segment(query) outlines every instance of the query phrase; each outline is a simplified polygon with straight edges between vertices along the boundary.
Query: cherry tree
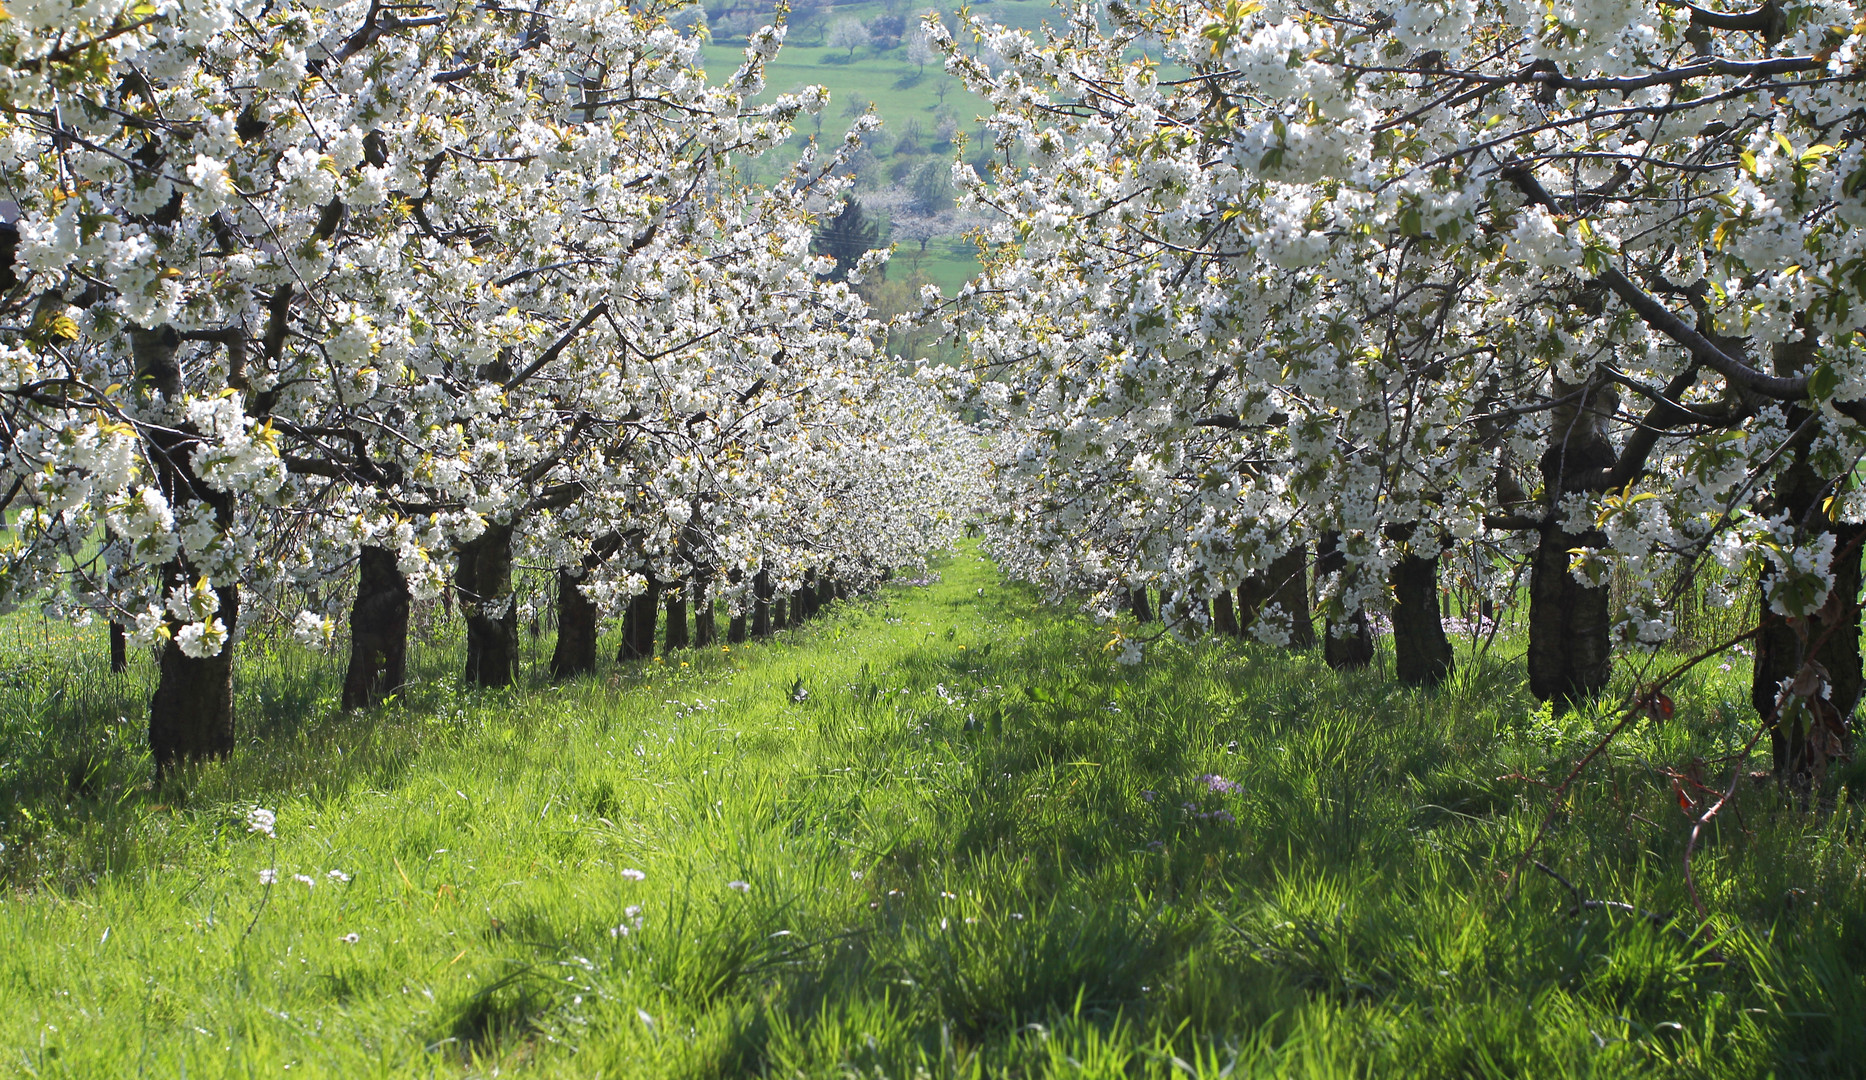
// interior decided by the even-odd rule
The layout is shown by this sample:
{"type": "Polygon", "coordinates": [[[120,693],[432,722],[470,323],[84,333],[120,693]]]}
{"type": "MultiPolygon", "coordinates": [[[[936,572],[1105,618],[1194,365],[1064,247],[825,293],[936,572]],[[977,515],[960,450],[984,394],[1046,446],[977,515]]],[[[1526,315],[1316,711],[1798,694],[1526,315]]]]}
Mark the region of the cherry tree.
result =
{"type": "Polygon", "coordinates": [[[465,5],[294,4],[254,18],[236,5],[16,11],[0,25],[7,94],[0,181],[20,210],[8,253],[4,445],[13,535],[6,554],[5,599],[104,615],[162,653],[150,735],[158,766],[232,749],[232,642],[257,610],[288,620],[306,644],[327,644],[337,628],[332,574],[357,567],[348,706],[375,702],[401,682],[408,602],[456,589],[467,621],[468,677],[491,686],[511,680],[514,655],[513,536],[579,566],[601,539],[583,526],[631,497],[643,507],[633,550],[651,560],[707,500],[699,476],[733,490],[748,431],[782,442],[803,398],[835,395],[841,368],[869,361],[858,302],[820,282],[807,237],[843,183],[804,164],[781,191],[738,190],[726,162],[781,144],[796,117],[825,103],[820,89],[756,104],[781,26],[753,33],[740,68],[716,85],[698,73],[698,39],[670,28],[663,9],[597,1],[545,14],[465,5]]]}
{"type": "Polygon", "coordinates": [[[990,101],[1001,164],[988,181],[957,169],[973,198],[1002,211],[1002,258],[955,309],[991,394],[1010,389],[1028,435],[1007,467],[1027,483],[1054,484],[1073,458],[1101,462],[1113,484],[1081,484],[1080,512],[1101,521],[1124,516],[1127,542],[1066,555],[1068,528],[1044,521],[1028,539],[1035,570],[1065,566],[1103,584],[1148,576],[1207,592],[1263,572],[1274,555],[1308,539],[1340,553],[1320,592],[1335,630],[1353,633],[1353,613],[1445,542],[1486,537],[1531,559],[1529,682],[1538,695],[1571,702],[1603,688],[1615,648],[1654,648],[1669,638],[1667,582],[1760,574],[1767,594],[1755,700],[1779,725],[1778,766],[1793,773],[1835,748],[1831,715],[1847,716],[1858,699],[1856,500],[1861,386],[1853,321],[1857,155],[1848,121],[1860,104],[1851,9],[1794,3],[1728,13],[1674,3],[1540,8],[1422,3],[1386,5],[1087,8],[1041,44],[1022,32],[972,26],[1008,67],[996,76],[949,46],[948,64],[990,101]],[[1143,36],[1166,43],[1191,74],[1172,81],[1122,51],[1143,36]],[[1612,612],[1604,585],[1616,570],[1631,584],[1632,605],[1612,612]]]}

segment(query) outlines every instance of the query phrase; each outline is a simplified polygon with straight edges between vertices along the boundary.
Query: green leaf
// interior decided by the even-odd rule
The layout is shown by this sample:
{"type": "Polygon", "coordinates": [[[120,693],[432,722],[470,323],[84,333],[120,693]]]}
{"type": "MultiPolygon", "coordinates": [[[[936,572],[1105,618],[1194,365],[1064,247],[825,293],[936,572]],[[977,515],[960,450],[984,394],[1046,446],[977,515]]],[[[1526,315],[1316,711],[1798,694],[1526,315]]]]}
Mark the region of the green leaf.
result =
{"type": "Polygon", "coordinates": [[[1808,377],[1808,388],[1810,397],[1816,400],[1824,400],[1830,398],[1837,387],[1839,378],[1830,364],[1821,364],[1808,377]]]}

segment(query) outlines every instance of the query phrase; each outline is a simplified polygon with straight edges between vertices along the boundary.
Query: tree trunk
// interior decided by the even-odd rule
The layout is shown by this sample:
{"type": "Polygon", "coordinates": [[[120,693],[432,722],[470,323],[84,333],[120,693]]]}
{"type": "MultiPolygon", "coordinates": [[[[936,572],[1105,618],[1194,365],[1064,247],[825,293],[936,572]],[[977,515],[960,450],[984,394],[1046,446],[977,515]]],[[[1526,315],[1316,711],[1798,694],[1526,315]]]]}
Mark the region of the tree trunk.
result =
{"type": "MultiPolygon", "coordinates": [[[[1205,601],[1192,599],[1183,595],[1172,604],[1173,614],[1183,634],[1189,638],[1200,636],[1204,631],[1210,618],[1210,610],[1205,601]],[[1201,622],[1199,618],[1202,606],[1206,622],[1201,622]]],[[[1162,607],[1167,607],[1163,599],[1162,607]]]]}
{"type": "MultiPolygon", "coordinates": [[[[158,683],[150,702],[149,739],[159,777],[176,761],[228,757],[236,739],[232,688],[233,636],[239,612],[239,591],[236,585],[215,588],[220,605],[216,616],[228,630],[228,640],[217,655],[196,658],[187,656],[173,638],[164,643],[160,657],[158,683]]],[[[188,584],[187,572],[164,574],[164,580],[188,584]]]]}
{"type": "MultiPolygon", "coordinates": [[[[746,609],[731,614],[728,626],[727,638],[728,644],[743,644],[749,636],[749,619],[746,609]]],[[[729,582],[735,585],[743,583],[743,571],[735,567],[729,571],[729,582]]]]}
{"type": "Polygon", "coordinates": [[[711,576],[696,576],[694,586],[694,645],[698,648],[708,648],[715,644],[717,639],[717,628],[715,602],[710,591],[711,576]]]}
{"type": "Polygon", "coordinates": [[[1253,575],[1240,582],[1237,591],[1237,618],[1240,636],[1248,634],[1262,609],[1268,602],[1272,592],[1266,575],[1253,575]]]}
{"type": "Polygon", "coordinates": [[[770,637],[773,632],[773,603],[774,591],[767,571],[761,568],[755,573],[753,586],[754,600],[752,623],[752,634],[760,639],[770,637]]]}
{"type": "Polygon", "coordinates": [[[772,608],[772,622],[775,630],[784,630],[790,628],[790,600],[788,595],[775,599],[772,608]]]}
{"type": "Polygon", "coordinates": [[[461,547],[456,581],[467,631],[466,680],[473,685],[492,688],[510,686],[515,677],[519,646],[516,605],[512,591],[511,524],[489,524],[484,533],[461,547]]]}
{"type": "Polygon", "coordinates": [[[1314,646],[1315,634],[1308,590],[1308,545],[1302,544],[1291,548],[1273,562],[1266,573],[1268,596],[1257,609],[1256,616],[1260,617],[1271,606],[1281,611],[1289,630],[1289,648],[1304,649],[1314,646]]]}
{"type": "Polygon", "coordinates": [[[1606,537],[1598,533],[1568,534],[1553,524],[1543,527],[1532,565],[1530,587],[1529,640],[1527,659],[1531,692],[1538,698],[1564,707],[1589,699],[1606,687],[1611,673],[1611,600],[1608,586],[1589,587],[1576,580],[1570,570],[1572,548],[1603,546],[1606,537]]]}
{"type": "Polygon", "coordinates": [[[1392,621],[1396,660],[1396,675],[1401,683],[1416,686],[1433,686],[1443,681],[1453,669],[1453,650],[1443,628],[1438,595],[1438,559],[1406,552],[1391,570],[1389,580],[1393,594],[1392,621]]]}
{"type": "Polygon", "coordinates": [[[1145,587],[1130,588],[1129,597],[1129,606],[1137,623],[1144,624],[1153,621],[1153,614],[1148,591],[1145,587]]]}
{"type": "Polygon", "coordinates": [[[623,639],[618,651],[617,661],[650,659],[655,655],[656,632],[659,616],[661,584],[652,573],[646,573],[646,590],[630,600],[623,628],[623,639]]]}
{"type": "Polygon", "coordinates": [[[351,652],[342,692],[342,707],[345,711],[375,707],[400,690],[405,683],[408,626],[411,599],[408,584],[398,565],[395,553],[385,548],[364,545],[359,552],[357,591],[351,614],[351,652]]]}
{"type": "Polygon", "coordinates": [[[664,655],[671,654],[677,650],[691,648],[692,642],[689,630],[688,613],[687,586],[685,582],[677,582],[669,589],[666,604],[666,624],[664,648],[664,655]]]}
{"type": "MultiPolygon", "coordinates": [[[[1851,724],[1863,690],[1859,603],[1862,574],[1861,546],[1856,543],[1866,526],[1843,524],[1830,526],[1837,535],[1831,572],[1835,583],[1829,604],[1796,624],[1764,606],[1753,665],[1752,702],[1760,717],[1769,722],[1776,777],[1800,785],[1819,778],[1829,761],[1852,754],[1851,724]],[[1810,659],[1825,669],[1827,689],[1825,700],[1805,704],[1791,695],[1783,700],[1779,715],[1776,708],[1784,680],[1793,680],[1810,659]]],[[[1771,574],[1766,568],[1758,581],[1765,597],[1771,574]]]]}
{"type": "Polygon", "coordinates": [[[557,573],[558,596],[557,611],[557,637],[550,663],[550,672],[553,680],[562,681],[595,672],[599,629],[597,604],[587,597],[579,587],[584,575],[566,568],[560,568],[557,573]]]}
{"type": "MultiPolygon", "coordinates": [[[[232,691],[233,640],[238,628],[239,590],[236,584],[214,588],[219,606],[216,614],[228,636],[221,650],[211,657],[188,657],[172,635],[164,644],[159,662],[158,682],[150,702],[149,737],[158,779],[174,761],[224,757],[233,750],[236,730],[232,691]]],[[[212,508],[218,528],[227,528],[232,518],[232,496],[201,483],[191,466],[192,426],[184,422],[179,428],[152,429],[148,436],[158,463],[156,480],[178,517],[198,500],[212,508]]],[[[152,391],[175,407],[182,399],[181,367],[175,355],[182,339],[176,329],[166,324],[153,329],[131,328],[130,339],[140,393],[152,391]]],[[[160,579],[165,588],[189,588],[201,576],[183,556],[165,566],[160,579]]],[[[182,627],[171,620],[168,624],[173,635],[182,627]]]]}
{"type": "Polygon", "coordinates": [[[122,673],[127,670],[127,635],[124,625],[114,621],[109,624],[110,669],[112,673],[122,673]]]}
{"type": "Polygon", "coordinates": [[[1237,617],[1232,595],[1228,589],[1216,595],[1212,601],[1214,625],[1216,631],[1224,636],[1237,637],[1242,633],[1237,617]]]}
{"type": "Polygon", "coordinates": [[[793,614],[793,624],[800,624],[815,614],[817,593],[815,572],[813,568],[806,570],[800,587],[793,595],[791,603],[793,614]]]}
{"type": "Polygon", "coordinates": [[[826,573],[819,574],[817,604],[819,610],[827,607],[838,598],[838,587],[834,579],[826,573]]]}
{"type": "Polygon", "coordinates": [[[1574,399],[1551,412],[1551,443],[1540,463],[1544,478],[1545,518],[1532,564],[1527,662],[1531,690],[1536,697],[1564,707],[1591,698],[1605,688],[1611,673],[1611,589],[1584,585],[1571,574],[1572,548],[1604,546],[1605,536],[1591,531],[1575,536],[1560,529],[1561,497],[1586,490],[1591,477],[1616,465],[1617,457],[1608,434],[1619,400],[1616,385],[1602,378],[1587,386],[1554,381],[1550,394],[1574,399]]]}
{"type": "MultiPolygon", "coordinates": [[[[1370,665],[1375,654],[1375,645],[1366,611],[1362,606],[1346,617],[1332,615],[1327,619],[1324,653],[1325,663],[1337,670],[1358,670],[1370,665]]],[[[1324,578],[1336,575],[1354,575],[1359,570],[1349,568],[1339,532],[1324,532],[1319,545],[1314,566],[1318,596],[1324,578]]],[[[1352,588],[1354,581],[1344,579],[1342,591],[1352,588]]]]}
{"type": "MultiPolygon", "coordinates": [[[[1772,574],[1766,563],[1759,580],[1763,602],[1752,675],[1752,705],[1770,727],[1775,776],[1798,786],[1819,781],[1828,761],[1851,754],[1851,723],[1865,687],[1860,649],[1861,538],[1866,526],[1831,521],[1822,503],[1844,488],[1847,476],[1827,477],[1808,459],[1825,426],[1800,407],[1790,409],[1784,423],[1792,430],[1804,428],[1788,449],[1787,463],[1776,478],[1770,495],[1771,511],[1786,512],[1796,528],[1796,542],[1809,543],[1827,531],[1834,535],[1833,588],[1824,607],[1796,621],[1771,611],[1767,597],[1772,574]],[[1819,663],[1826,687],[1825,699],[1789,698],[1776,712],[1784,680],[1793,680],[1809,662],[1819,663]]],[[[1793,374],[1814,359],[1814,342],[1805,337],[1773,347],[1776,374],[1793,374]]]]}

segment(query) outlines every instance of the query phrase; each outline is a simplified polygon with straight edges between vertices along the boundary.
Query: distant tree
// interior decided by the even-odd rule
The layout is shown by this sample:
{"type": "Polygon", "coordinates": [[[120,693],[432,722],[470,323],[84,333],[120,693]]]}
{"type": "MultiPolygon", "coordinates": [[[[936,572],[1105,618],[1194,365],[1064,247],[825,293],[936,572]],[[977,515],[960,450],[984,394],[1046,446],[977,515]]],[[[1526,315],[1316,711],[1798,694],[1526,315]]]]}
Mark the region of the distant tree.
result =
{"type": "Polygon", "coordinates": [[[940,113],[936,114],[938,121],[936,125],[933,140],[934,148],[939,149],[952,144],[960,128],[957,118],[950,113],[942,109],[940,113]]]}
{"type": "Polygon", "coordinates": [[[909,38],[906,51],[906,60],[916,65],[917,69],[923,72],[925,65],[935,59],[939,55],[923,32],[916,32],[909,38]]]}
{"type": "Polygon", "coordinates": [[[951,165],[948,161],[935,159],[927,161],[914,170],[909,186],[922,213],[929,215],[935,215],[952,208],[954,200],[950,179],[951,165]]]}
{"type": "Polygon", "coordinates": [[[833,24],[826,39],[826,44],[832,48],[847,48],[850,60],[855,50],[870,43],[871,36],[867,28],[860,20],[852,18],[844,18],[833,24]]]}
{"type": "Polygon", "coordinates": [[[877,50],[890,50],[898,46],[907,26],[905,14],[897,12],[881,14],[869,20],[866,26],[872,43],[877,50]]]}
{"type": "Polygon", "coordinates": [[[837,215],[824,223],[814,236],[811,250],[835,260],[835,267],[826,277],[832,281],[843,281],[862,255],[878,246],[879,223],[867,219],[858,200],[851,198],[845,202],[837,215]]]}
{"type": "Polygon", "coordinates": [[[910,157],[924,152],[925,129],[917,118],[911,118],[903,125],[895,141],[894,151],[895,157],[910,157]]]}
{"type": "Polygon", "coordinates": [[[935,216],[915,215],[902,216],[893,220],[891,230],[891,238],[899,244],[912,244],[917,246],[912,254],[911,272],[918,273],[920,260],[924,257],[927,247],[931,240],[954,231],[954,223],[950,215],[935,216]]]}

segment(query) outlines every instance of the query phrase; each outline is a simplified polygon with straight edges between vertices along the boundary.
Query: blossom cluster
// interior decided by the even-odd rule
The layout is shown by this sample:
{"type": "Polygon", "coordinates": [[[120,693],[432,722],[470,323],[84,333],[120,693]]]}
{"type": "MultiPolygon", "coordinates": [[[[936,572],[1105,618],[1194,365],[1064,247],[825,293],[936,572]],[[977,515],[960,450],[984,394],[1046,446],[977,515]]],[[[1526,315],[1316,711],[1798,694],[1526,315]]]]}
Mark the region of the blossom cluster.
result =
{"type": "MultiPolygon", "coordinates": [[[[752,34],[738,68],[714,82],[700,70],[700,37],[674,28],[671,3],[578,0],[543,11],[469,4],[296,0],[259,9],[239,0],[156,6],[107,0],[82,6],[12,5],[0,21],[0,185],[19,210],[0,238],[0,392],[10,419],[0,457],[8,518],[0,601],[96,611],[127,628],[132,643],[175,648],[195,660],[221,654],[256,613],[273,612],[309,648],[329,645],[343,615],[337,580],[365,547],[387,550],[417,600],[447,588],[461,547],[501,529],[522,559],[590,571],[583,591],[613,612],[653,576],[673,580],[703,563],[739,605],[756,568],[791,588],[813,567],[860,584],[948,542],[966,514],[982,448],[921,371],[875,348],[885,337],[860,296],[810,250],[816,216],[834,208],[849,182],[836,166],[861,140],[807,154],[765,189],[739,183],[732,162],[782,144],[796,119],[826,104],[821,88],[766,97],[764,71],[784,39],[783,22],[752,34]]],[[[487,611],[510,606],[510,585],[473,598],[487,611]]]]}
{"type": "MultiPolygon", "coordinates": [[[[1462,546],[1479,564],[1533,563],[1541,597],[1623,583],[1612,624],[1622,647],[1655,649],[1671,637],[1668,582],[1761,580],[1768,610],[1783,619],[1813,617],[1859,549],[1837,525],[1866,515],[1854,469],[1866,452],[1866,343],[1858,329],[1866,282],[1856,271],[1866,247],[1866,151],[1851,120],[1866,103],[1866,74],[1856,57],[1866,28],[1850,5],[1804,0],[1728,14],[1667,2],[1538,5],[1352,1],[1320,7],[1273,0],[1257,5],[1087,4],[1047,39],[972,20],[994,61],[977,60],[930,19],[951,70],[988,101],[999,160],[988,176],[958,175],[967,206],[996,212],[988,271],[954,298],[927,296],[925,317],[943,318],[972,361],[950,388],[996,420],[989,547],[1008,571],[1113,614],[1135,588],[1160,588],[1169,622],[1204,623],[1207,599],[1264,577],[1285,553],[1328,544],[1339,556],[1315,587],[1331,624],[1382,605],[1396,566],[1462,546]],[[1188,75],[1169,79],[1133,46],[1156,41],[1188,75]]],[[[1287,624],[1260,617],[1256,633],[1287,639],[1287,624]]]]}

